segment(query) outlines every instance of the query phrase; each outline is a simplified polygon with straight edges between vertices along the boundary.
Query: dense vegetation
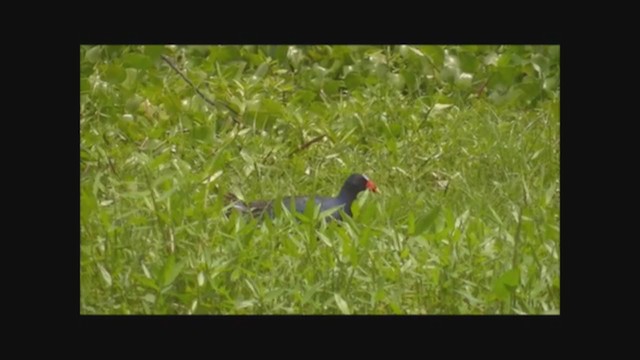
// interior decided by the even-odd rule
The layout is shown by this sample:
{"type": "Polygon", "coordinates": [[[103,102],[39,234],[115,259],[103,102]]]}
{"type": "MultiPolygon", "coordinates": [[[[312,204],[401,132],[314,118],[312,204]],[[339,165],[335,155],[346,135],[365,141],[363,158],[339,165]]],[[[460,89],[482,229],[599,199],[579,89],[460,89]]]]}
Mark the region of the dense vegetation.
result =
{"type": "Polygon", "coordinates": [[[560,307],[559,166],[559,46],[80,46],[81,314],[556,314],[560,307]],[[233,213],[227,218],[224,197],[228,191],[247,201],[299,194],[335,195],[348,175],[354,172],[366,173],[383,193],[362,193],[354,205],[354,217],[342,223],[323,223],[317,213],[287,214],[265,222],[233,213]]]}

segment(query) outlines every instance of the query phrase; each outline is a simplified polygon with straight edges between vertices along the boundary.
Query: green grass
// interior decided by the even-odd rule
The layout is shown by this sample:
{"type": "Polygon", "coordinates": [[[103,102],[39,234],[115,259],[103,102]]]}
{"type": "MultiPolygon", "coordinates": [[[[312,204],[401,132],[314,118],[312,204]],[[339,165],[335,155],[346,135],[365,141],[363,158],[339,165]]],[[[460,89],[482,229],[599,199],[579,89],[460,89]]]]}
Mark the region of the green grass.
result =
{"type": "Polygon", "coordinates": [[[480,46],[351,47],[225,46],[166,47],[82,46],[81,54],[81,156],[80,160],[81,212],[81,314],[558,314],[560,307],[559,166],[559,48],[550,46],[516,47],[480,46]],[[225,217],[224,193],[231,192],[249,201],[301,194],[334,195],[351,172],[364,172],[378,185],[382,194],[362,193],[354,205],[354,217],[342,223],[322,223],[317,216],[287,214],[262,222],[235,213],[225,217]],[[206,97],[227,105],[211,107],[160,56],[168,56],[206,97]],[[299,151],[301,146],[324,134],[325,138],[299,151]]]}

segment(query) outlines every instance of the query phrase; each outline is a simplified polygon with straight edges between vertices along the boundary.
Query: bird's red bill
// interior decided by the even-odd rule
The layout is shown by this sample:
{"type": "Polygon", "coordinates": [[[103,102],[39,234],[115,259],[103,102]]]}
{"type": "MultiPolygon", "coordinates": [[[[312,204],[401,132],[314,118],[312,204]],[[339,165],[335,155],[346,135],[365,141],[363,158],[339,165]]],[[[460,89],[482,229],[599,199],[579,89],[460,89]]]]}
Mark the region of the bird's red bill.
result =
{"type": "Polygon", "coordinates": [[[375,193],[379,193],[379,191],[375,183],[370,180],[368,180],[366,184],[366,188],[375,193]]]}

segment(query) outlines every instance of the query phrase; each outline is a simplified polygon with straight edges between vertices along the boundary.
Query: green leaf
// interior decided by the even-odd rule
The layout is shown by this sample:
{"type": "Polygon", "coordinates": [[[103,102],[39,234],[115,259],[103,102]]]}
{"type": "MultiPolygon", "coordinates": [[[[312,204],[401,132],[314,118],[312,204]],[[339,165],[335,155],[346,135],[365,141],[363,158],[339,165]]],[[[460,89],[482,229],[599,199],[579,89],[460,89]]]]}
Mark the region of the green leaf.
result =
{"type": "Polygon", "coordinates": [[[137,69],[148,69],[153,65],[153,61],[147,56],[139,53],[130,53],[123,56],[123,62],[125,66],[137,69]]]}
{"type": "Polygon", "coordinates": [[[351,312],[347,303],[338,293],[334,293],[334,298],[336,302],[337,305],[342,313],[346,315],[350,315],[352,313],[351,312]]]}
{"type": "Polygon", "coordinates": [[[396,89],[401,90],[404,88],[405,84],[406,83],[404,78],[401,74],[389,73],[387,76],[388,83],[396,88],[396,89]]]}
{"type": "Polygon", "coordinates": [[[91,63],[96,63],[101,60],[101,53],[102,47],[100,46],[95,46],[88,50],[85,54],[85,59],[91,63]]]}
{"type": "Polygon", "coordinates": [[[282,115],[285,111],[283,107],[280,103],[270,99],[263,99],[260,103],[260,111],[268,114],[275,115],[282,115]]]}
{"type": "Polygon", "coordinates": [[[83,221],[87,221],[92,218],[92,216],[98,207],[98,203],[96,198],[93,194],[93,192],[87,189],[83,189],[81,193],[81,218],[83,221]]]}
{"type": "Polygon", "coordinates": [[[154,280],[147,277],[143,275],[135,274],[133,276],[136,281],[141,285],[147,288],[155,290],[159,290],[158,286],[157,285],[154,280]]]}
{"type": "Polygon", "coordinates": [[[150,60],[155,60],[159,58],[162,54],[166,52],[166,49],[164,45],[146,45],[144,49],[144,53],[149,56],[150,60]]]}
{"type": "Polygon", "coordinates": [[[321,241],[325,243],[328,247],[332,247],[332,244],[330,239],[323,233],[319,231],[316,231],[316,234],[321,241]]]}
{"type": "Polygon", "coordinates": [[[560,53],[560,46],[558,45],[552,45],[547,47],[549,58],[550,56],[551,61],[557,62],[559,61],[560,53]]]}
{"type": "Polygon", "coordinates": [[[111,57],[121,57],[125,49],[131,48],[131,46],[115,45],[108,45],[103,47],[107,55],[111,57]]]}
{"type": "Polygon", "coordinates": [[[130,68],[128,68],[124,71],[126,71],[126,78],[122,84],[125,88],[130,90],[136,88],[137,84],[136,80],[138,72],[136,69],[130,68]]]}
{"type": "Polygon", "coordinates": [[[477,298],[472,295],[467,291],[457,290],[455,290],[456,292],[466,298],[471,304],[475,306],[480,305],[484,302],[477,298]]]}
{"type": "Polygon", "coordinates": [[[140,96],[134,93],[134,95],[128,98],[125,105],[125,108],[127,112],[132,113],[136,112],[140,106],[140,104],[145,100],[140,96]]]}
{"type": "Polygon", "coordinates": [[[472,73],[472,74],[476,72],[479,65],[479,59],[477,53],[472,52],[468,51],[464,51],[457,54],[460,62],[460,67],[462,71],[468,73],[472,73]]]}
{"type": "Polygon", "coordinates": [[[424,57],[424,55],[421,51],[414,47],[405,45],[401,45],[399,48],[399,52],[401,56],[406,57],[415,56],[424,57]]]}
{"type": "Polygon", "coordinates": [[[209,57],[208,57],[211,62],[218,62],[222,64],[225,64],[235,59],[240,58],[239,47],[237,46],[228,46],[218,45],[220,46],[211,47],[209,57]]]}
{"type": "MultiPolygon", "coordinates": [[[[391,154],[396,154],[397,152],[397,143],[395,139],[395,137],[391,136],[389,138],[388,136],[386,143],[386,147],[391,154]]],[[[389,131],[390,133],[392,132],[390,131],[389,131]]]]}
{"type": "Polygon", "coordinates": [[[175,262],[175,255],[170,255],[165,264],[163,271],[163,288],[173,283],[174,281],[181,272],[185,265],[184,261],[177,264],[175,262]]]}
{"type": "Polygon", "coordinates": [[[342,82],[335,80],[334,80],[328,79],[330,80],[325,80],[323,83],[323,89],[324,91],[328,96],[337,95],[341,86],[342,86],[342,82]]]}
{"type": "Polygon", "coordinates": [[[84,93],[89,91],[90,89],[90,84],[89,80],[85,77],[84,77],[80,79],[80,89],[81,93],[84,93]]]}
{"type": "Polygon", "coordinates": [[[531,82],[527,83],[520,84],[516,87],[519,89],[524,93],[525,99],[531,99],[531,100],[535,98],[540,94],[542,90],[542,86],[540,83],[536,82],[531,82]]]}
{"type": "Polygon", "coordinates": [[[95,177],[92,190],[93,190],[93,196],[98,199],[98,196],[99,192],[104,191],[104,186],[100,180],[103,174],[104,173],[100,172],[95,175],[95,177]]]}
{"type": "Polygon", "coordinates": [[[259,80],[263,78],[266,74],[269,69],[269,64],[265,62],[265,63],[260,64],[260,65],[253,75],[256,80],[259,80]]]}
{"type": "Polygon", "coordinates": [[[317,95],[317,93],[308,90],[302,89],[300,90],[295,92],[295,93],[292,97],[292,103],[298,103],[302,105],[306,105],[312,102],[316,99],[317,95]]]}
{"type": "Polygon", "coordinates": [[[319,217],[321,219],[323,219],[329,216],[333,213],[343,208],[343,205],[340,205],[320,212],[319,217]]]}
{"type": "Polygon", "coordinates": [[[398,315],[402,315],[403,313],[401,307],[399,306],[394,302],[393,302],[389,304],[394,314],[398,315]]]}
{"type": "Polygon", "coordinates": [[[554,102],[550,104],[550,112],[553,117],[556,121],[559,121],[560,119],[560,105],[559,101],[554,101],[554,102]]]}
{"type": "Polygon", "coordinates": [[[269,302],[277,298],[285,292],[285,289],[277,289],[269,291],[265,296],[264,299],[265,302],[269,302]]]}
{"type": "Polygon", "coordinates": [[[440,213],[442,207],[438,206],[432,209],[430,213],[426,215],[421,217],[417,222],[415,226],[415,237],[421,234],[430,228],[433,224],[435,220],[440,213]]]}
{"type": "Polygon", "coordinates": [[[167,151],[155,157],[148,165],[151,170],[156,170],[160,165],[165,164],[169,162],[171,158],[171,153],[167,151]]]}
{"type": "Polygon", "coordinates": [[[375,208],[374,208],[373,204],[369,203],[370,204],[365,204],[360,210],[360,215],[359,213],[358,219],[361,223],[365,224],[369,224],[374,217],[375,208]]]}
{"type": "Polygon", "coordinates": [[[541,75],[545,75],[549,72],[550,63],[548,58],[540,54],[536,54],[531,58],[531,62],[537,66],[536,70],[540,71],[541,75]]]}
{"type": "Polygon", "coordinates": [[[504,284],[512,287],[516,287],[518,285],[520,277],[520,273],[519,269],[516,268],[508,271],[502,275],[501,280],[504,284]]]}
{"type": "Polygon", "coordinates": [[[127,75],[124,68],[117,64],[111,64],[107,66],[105,71],[104,78],[107,81],[113,84],[120,84],[125,80],[127,75]]]}
{"type": "Polygon", "coordinates": [[[365,81],[363,77],[359,74],[354,72],[350,72],[345,78],[345,83],[348,88],[352,90],[357,88],[361,86],[365,81]]]}
{"type": "Polygon", "coordinates": [[[469,216],[469,209],[466,210],[466,211],[455,220],[455,227],[456,229],[460,229],[461,227],[467,223],[467,220],[469,216]]]}
{"type": "Polygon", "coordinates": [[[493,87],[495,85],[499,84],[505,86],[512,86],[518,73],[517,68],[513,66],[504,66],[498,68],[496,72],[489,82],[489,86],[493,87]]]}
{"type": "Polygon", "coordinates": [[[366,248],[368,246],[372,233],[372,231],[370,227],[365,227],[363,231],[361,233],[359,239],[359,244],[364,248],[366,248]]]}
{"type": "Polygon", "coordinates": [[[112,286],[112,280],[111,276],[107,270],[100,264],[98,264],[99,269],[103,279],[109,288],[110,287],[112,286]]]}
{"type": "Polygon", "coordinates": [[[503,284],[497,281],[494,285],[492,294],[497,299],[502,301],[508,299],[509,295],[509,292],[503,284]]]}
{"type": "Polygon", "coordinates": [[[413,211],[410,211],[408,217],[407,223],[408,227],[408,234],[410,235],[414,235],[415,233],[415,216],[413,211]]]}
{"type": "Polygon", "coordinates": [[[270,57],[276,60],[281,63],[283,63],[288,60],[287,59],[287,50],[288,50],[287,46],[277,45],[270,45],[266,46],[263,46],[264,50],[265,53],[270,57]]]}
{"type": "Polygon", "coordinates": [[[402,77],[405,81],[407,87],[409,91],[416,91],[418,88],[419,81],[415,71],[406,70],[402,70],[400,73],[402,77]]]}
{"type": "Polygon", "coordinates": [[[195,128],[194,128],[192,133],[192,137],[194,140],[205,141],[213,140],[212,136],[213,134],[213,128],[209,126],[200,126],[195,128]]]}
{"type": "Polygon", "coordinates": [[[236,309],[240,309],[249,308],[253,307],[255,304],[255,300],[244,300],[242,301],[237,301],[236,304],[236,309]]]}
{"type": "Polygon", "coordinates": [[[519,283],[520,277],[520,273],[519,269],[512,269],[502,274],[494,283],[493,289],[493,293],[496,298],[500,300],[506,300],[515,288],[519,283]]]}
{"type": "MultiPolygon", "coordinates": [[[[319,211],[319,207],[320,206],[315,203],[315,198],[312,196],[308,197],[308,198],[306,203],[304,212],[305,218],[311,220],[311,219],[315,219],[317,214],[319,211]]],[[[296,209],[292,209],[293,212],[296,209]]],[[[293,200],[292,198],[292,202],[293,204],[293,200]]]]}
{"type": "Polygon", "coordinates": [[[469,73],[461,73],[455,80],[455,85],[464,90],[468,90],[472,87],[473,75],[469,73]]]}
{"type": "Polygon", "coordinates": [[[494,218],[499,225],[503,226],[503,224],[502,220],[495,210],[490,206],[488,206],[489,209],[494,218]]]}
{"type": "Polygon", "coordinates": [[[231,276],[231,281],[235,282],[236,281],[238,280],[241,275],[241,269],[239,268],[235,268],[232,273],[231,276]]]}
{"type": "Polygon", "coordinates": [[[419,46],[418,49],[420,50],[431,59],[436,68],[442,67],[444,60],[444,50],[442,46],[427,45],[429,46],[419,46]]]}

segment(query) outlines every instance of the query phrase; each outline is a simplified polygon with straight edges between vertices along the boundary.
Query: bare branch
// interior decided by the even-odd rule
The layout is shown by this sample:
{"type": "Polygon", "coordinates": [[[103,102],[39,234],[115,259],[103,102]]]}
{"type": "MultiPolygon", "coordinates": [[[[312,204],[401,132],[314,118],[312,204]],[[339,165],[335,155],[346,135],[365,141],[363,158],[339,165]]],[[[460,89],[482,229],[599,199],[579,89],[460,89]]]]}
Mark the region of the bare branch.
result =
{"type": "Polygon", "coordinates": [[[235,123],[241,124],[241,122],[237,120],[239,113],[237,112],[224,102],[220,101],[212,100],[208,98],[191,82],[189,78],[180,71],[167,56],[161,55],[162,59],[177,73],[186,81],[205,102],[214,107],[216,107],[219,105],[223,106],[233,114],[232,119],[235,123]]]}
{"type": "Polygon", "coordinates": [[[311,145],[315,143],[324,139],[326,135],[322,135],[313,139],[302,145],[297,149],[293,151],[289,154],[290,157],[299,152],[307,148],[311,145]]]}

